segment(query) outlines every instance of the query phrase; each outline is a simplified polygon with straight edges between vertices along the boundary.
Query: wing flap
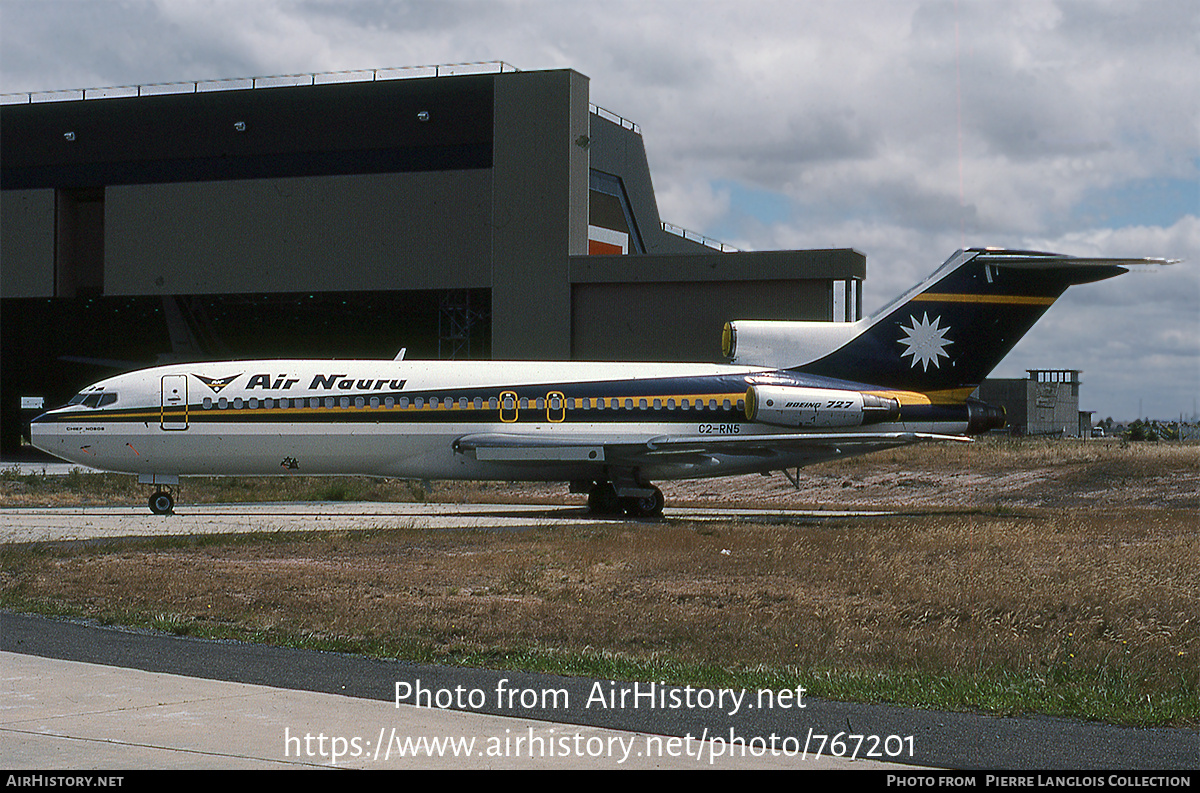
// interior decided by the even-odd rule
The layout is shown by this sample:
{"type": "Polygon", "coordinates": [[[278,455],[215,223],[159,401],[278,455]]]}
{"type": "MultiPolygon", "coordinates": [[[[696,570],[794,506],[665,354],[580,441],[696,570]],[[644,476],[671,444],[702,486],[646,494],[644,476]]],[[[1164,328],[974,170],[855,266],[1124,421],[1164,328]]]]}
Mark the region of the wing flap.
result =
{"type": "Polygon", "coordinates": [[[479,461],[516,462],[605,462],[605,445],[592,439],[580,438],[550,439],[538,436],[495,433],[462,436],[454,442],[454,449],[459,452],[472,452],[479,461]]]}
{"type": "Polygon", "coordinates": [[[461,453],[471,453],[480,461],[545,463],[550,462],[584,462],[632,465],[716,455],[768,458],[811,450],[835,455],[860,453],[871,450],[922,442],[972,442],[964,436],[914,432],[854,432],[850,433],[798,433],[741,435],[656,436],[641,440],[633,439],[614,442],[611,438],[581,437],[548,438],[541,436],[495,433],[465,435],[454,442],[454,449],[461,453]]]}

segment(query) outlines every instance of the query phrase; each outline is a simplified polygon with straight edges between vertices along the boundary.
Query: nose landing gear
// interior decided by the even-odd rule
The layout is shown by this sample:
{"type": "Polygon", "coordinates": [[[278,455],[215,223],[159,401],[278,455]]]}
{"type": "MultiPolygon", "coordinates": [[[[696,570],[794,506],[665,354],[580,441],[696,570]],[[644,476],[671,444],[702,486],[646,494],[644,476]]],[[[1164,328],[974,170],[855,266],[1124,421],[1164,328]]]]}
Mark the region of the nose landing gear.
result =
{"type": "Polygon", "coordinates": [[[179,484],[179,475],[155,474],[138,474],[138,480],[139,484],[151,485],[155,486],[155,491],[149,498],[149,508],[152,513],[158,515],[164,515],[173,514],[174,498],[171,487],[179,484]]]}
{"type": "Polygon", "coordinates": [[[149,497],[149,508],[153,514],[160,515],[164,515],[173,514],[174,499],[172,493],[168,490],[160,489],[149,497]]]}

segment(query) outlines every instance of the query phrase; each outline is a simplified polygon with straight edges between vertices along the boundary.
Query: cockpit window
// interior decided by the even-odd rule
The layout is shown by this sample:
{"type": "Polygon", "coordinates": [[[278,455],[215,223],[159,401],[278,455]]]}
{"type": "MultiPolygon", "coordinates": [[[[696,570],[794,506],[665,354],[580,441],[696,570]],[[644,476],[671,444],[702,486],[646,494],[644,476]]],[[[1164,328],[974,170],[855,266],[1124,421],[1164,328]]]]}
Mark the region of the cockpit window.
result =
{"type": "Polygon", "coordinates": [[[89,408],[97,408],[106,406],[115,403],[119,395],[115,392],[93,391],[91,392],[82,392],[78,394],[69,401],[67,405],[76,405],[81,404],[89,408]]]}

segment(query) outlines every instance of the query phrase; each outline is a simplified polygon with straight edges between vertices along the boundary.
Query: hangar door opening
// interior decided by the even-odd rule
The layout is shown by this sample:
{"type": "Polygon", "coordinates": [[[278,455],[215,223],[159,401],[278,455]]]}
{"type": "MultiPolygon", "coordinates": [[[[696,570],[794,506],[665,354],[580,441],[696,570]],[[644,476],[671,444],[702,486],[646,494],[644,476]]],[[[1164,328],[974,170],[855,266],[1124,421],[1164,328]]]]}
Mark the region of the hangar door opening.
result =
{"type": "Polygon", "coordinates": [[[55,297],[65,298],[101,296],[104,284],[104,236],[105,190],[100,188],[57,189],[55,193],[55,297]]]}

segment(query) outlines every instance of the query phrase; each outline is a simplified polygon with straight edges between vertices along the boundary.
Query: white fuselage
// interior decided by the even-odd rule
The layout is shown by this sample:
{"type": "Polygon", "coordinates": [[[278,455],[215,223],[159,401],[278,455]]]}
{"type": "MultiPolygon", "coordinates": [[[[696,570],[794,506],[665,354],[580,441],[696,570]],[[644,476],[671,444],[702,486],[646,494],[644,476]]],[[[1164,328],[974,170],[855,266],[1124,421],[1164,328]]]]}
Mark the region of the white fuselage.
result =
{"type": "MultiPolygon", "coordinates": [[[[614,447],[647,445],[657,439],[793,436],[797,430],[747,420],[744,410],[745,392],[758,378],[774,376],[765,368],[710,364],[331,360],[261,360],[172,365],[116,376],[86,389],[74,404],[45,414],[31,425],[34,445],[63,459],[93,468],[142,475],[303,475],[354,474],[405,478],[569,481],[594,478],[612,463],[614,447]],[[456,442],[467,436],[528,439],[520,448],[461,450],[456,442]]],[[[643,454],[636,468],[646,478],[671,479],[774,470],[814,462],[812,450],[762,459],[741,454],[726,457],[719,451],[688,456],[643,454]]],[[[966,423],[955,421],[879,424],[877,431],[963,433],[966,423]]]]}

